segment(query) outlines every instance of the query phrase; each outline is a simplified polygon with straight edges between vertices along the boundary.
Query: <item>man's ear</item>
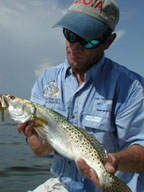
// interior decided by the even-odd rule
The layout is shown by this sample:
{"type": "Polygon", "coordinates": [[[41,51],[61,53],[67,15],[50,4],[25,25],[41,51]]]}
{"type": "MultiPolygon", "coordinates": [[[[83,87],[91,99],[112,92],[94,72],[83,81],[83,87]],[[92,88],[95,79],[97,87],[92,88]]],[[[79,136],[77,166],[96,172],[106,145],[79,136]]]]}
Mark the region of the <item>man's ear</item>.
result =
{"type": "Polygon", "coordinates": [[[105,43],[105,50],[108,49],[115,39],[117,35],[118,34],[115,33],[111,34],[105,43]]]}

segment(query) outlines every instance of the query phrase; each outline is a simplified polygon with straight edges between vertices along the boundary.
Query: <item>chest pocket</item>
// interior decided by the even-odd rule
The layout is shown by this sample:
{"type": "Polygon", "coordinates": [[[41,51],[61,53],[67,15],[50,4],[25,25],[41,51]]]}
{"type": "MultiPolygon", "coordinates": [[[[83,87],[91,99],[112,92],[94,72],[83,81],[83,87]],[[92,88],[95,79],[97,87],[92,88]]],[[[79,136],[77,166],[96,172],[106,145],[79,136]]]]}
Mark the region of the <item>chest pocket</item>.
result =
{"type": "Polygon", "coordinates": [[[90,127],[103,130],[104,131],[113,131],[112,124],[112,112],[113,100],[108,100],[97,98],[95,98],[93,102],[86,108],[89,110],[85,110],[82,115],[83,116],[82,120],[84,125],[88,127],[90,126],[90,127]]]}
{"type": "Polygon", "coordinates": [[[114,135],[115,129],[113,125],[112,114],[112,105],[113,101],[111,100],[96,100],[98,99],[94,100],[93,105],[92,107],[88,108],[88,110],[83,112],[82,117],[82,127],[92,133],[98,139],[101,144],[102,142],[103,147],[109,151],[111,151],[111,152],[115,150],[114,148],[115,142],[116,144],[116,139],[114,135]]]}

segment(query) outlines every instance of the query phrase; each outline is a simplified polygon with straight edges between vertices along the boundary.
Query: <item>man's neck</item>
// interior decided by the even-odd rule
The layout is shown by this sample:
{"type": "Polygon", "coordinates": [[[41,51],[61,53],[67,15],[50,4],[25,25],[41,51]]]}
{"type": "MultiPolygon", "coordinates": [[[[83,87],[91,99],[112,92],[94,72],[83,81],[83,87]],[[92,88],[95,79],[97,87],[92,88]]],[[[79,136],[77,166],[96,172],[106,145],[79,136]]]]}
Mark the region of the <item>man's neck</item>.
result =
{"type": "Polygon", "coordinates": [[[73,73],[74,73],[77,79],[79,87],[81,86],[84,81],[84,73],[77,72],[77,71],[73,69],[73,73]]]}

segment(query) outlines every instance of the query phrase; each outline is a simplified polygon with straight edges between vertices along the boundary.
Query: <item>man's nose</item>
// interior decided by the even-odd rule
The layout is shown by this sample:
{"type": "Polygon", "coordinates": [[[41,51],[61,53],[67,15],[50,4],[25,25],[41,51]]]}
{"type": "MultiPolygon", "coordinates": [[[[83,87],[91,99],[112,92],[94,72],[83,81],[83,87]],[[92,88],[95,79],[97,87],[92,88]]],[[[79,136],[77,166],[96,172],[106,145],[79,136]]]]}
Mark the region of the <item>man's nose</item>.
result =
{"type": "Polygon", "coordinates": [[[73,43],[69,43],[71,44],[71,48],[74,50],[77,49],[82,50],[83,48],[78,40],[77,42],[73,43]]]}

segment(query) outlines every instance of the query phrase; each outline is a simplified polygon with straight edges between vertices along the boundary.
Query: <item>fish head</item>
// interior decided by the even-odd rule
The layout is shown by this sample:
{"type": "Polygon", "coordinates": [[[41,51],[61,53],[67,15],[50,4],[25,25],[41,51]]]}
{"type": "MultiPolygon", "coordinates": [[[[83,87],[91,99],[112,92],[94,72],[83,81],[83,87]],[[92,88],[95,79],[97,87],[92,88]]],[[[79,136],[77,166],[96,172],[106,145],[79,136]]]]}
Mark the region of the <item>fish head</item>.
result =
{"type": "Polygon", "coordinates": [[[9,106],[13,106],[18,104],[20,101],[18,98],[18,97],[12,95],[6,94],[2,94],[4,95],[0,95],[0,103],[1,105],[0,106],[3,108],[8,108],[9,106]]]}
{"type": "Polygon", "coordinates": [[[19,123],[23,123],[29,120],[31,116],[31,110],[32,112],[31,106],[31,102],[27,100],[14,96],[8,94],[4,94],[0,96],[0,108],[2,116],[2,120],[4,120],[4,109],[7,109],[8,111],[8,113],[13,120],[19,123]]]}

